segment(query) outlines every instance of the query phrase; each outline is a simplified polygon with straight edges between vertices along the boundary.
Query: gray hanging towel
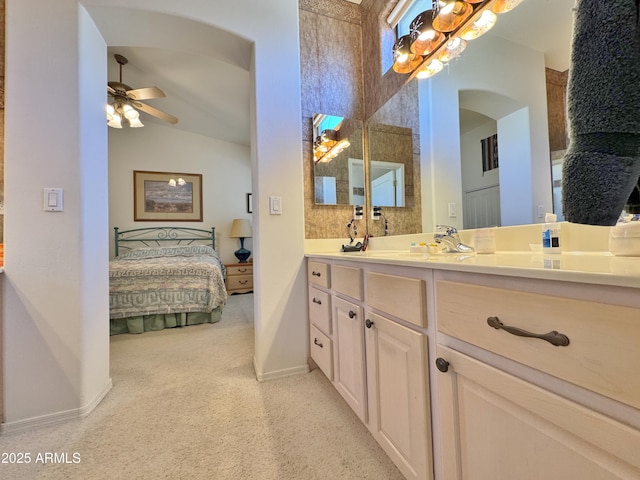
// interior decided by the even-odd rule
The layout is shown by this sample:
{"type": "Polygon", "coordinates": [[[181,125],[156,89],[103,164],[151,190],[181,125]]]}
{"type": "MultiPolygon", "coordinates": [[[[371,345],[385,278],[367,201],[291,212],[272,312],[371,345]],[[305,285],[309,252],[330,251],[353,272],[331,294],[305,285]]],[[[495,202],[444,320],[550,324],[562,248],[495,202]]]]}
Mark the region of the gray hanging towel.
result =
{"type": "Polygon", "coordinates": [[[638,7],[639,0],[577,0],[574,12],[573,35],[567,94],[568,108],[567,112],[570,144],[564,159],[562,189],[564,217],[570,222],[595,225],[614,225],[628,201],[636,202],[634,190],[640,178],[640,29],[638,7]]]}

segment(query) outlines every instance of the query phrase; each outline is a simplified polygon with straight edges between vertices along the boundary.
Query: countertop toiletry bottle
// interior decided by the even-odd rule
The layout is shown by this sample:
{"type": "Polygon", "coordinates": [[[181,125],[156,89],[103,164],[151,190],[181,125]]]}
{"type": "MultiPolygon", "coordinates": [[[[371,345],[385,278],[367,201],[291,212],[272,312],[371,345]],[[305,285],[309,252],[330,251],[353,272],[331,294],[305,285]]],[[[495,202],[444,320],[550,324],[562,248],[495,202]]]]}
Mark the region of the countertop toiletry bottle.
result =
{"type": "Polygon", "coordinates": [[[552,213],[547,213],[545,216],[545,223],[542,227],[542,253],[561,253],[561,224],[557,222],[557,216],[552,213]]]}

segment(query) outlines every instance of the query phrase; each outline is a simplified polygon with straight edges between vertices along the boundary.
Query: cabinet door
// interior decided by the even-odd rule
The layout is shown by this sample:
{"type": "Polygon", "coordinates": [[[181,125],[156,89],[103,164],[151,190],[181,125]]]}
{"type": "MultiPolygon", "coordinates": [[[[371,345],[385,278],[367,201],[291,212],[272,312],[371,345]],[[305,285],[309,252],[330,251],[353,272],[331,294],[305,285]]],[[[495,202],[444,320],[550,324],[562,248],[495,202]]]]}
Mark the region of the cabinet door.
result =
{"type": "Polygon", "coordinates": [[[428,388],[427,349],[426,335],[409,329],[374,313],[368,313],[366,324],[366,344],[369,411],[369,428],[372,434],[402,472],[409,479],[432,479],[430,405],[428,388]]]}
{"type": "Polygon", "coordinates": [[[438,478],[456,480],[557,480],[575,479],[586,480],[621,480],[640,479],[640,432],[614,420],[448,348],[439,346],[437,352],[439,368],[447,372],[436,372],[441,434],[441,469],[438,478]]]}
{"type": "Polygon", "coordinates": [[[340,298],[334,297],[332,301],[333,312],[332,319],[333,324],[334,356],[334,385],[339,392],[363,422],[366,422],[366,397],[363,308],[359,306],[340,298]]]}

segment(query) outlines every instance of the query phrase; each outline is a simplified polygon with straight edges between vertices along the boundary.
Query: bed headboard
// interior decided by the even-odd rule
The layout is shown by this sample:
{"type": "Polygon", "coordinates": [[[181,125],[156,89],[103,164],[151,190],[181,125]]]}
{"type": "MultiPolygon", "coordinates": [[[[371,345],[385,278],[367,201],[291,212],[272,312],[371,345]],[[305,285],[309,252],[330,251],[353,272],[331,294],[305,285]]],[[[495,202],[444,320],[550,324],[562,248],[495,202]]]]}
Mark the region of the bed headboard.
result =
{"type": "Polygon", "coordinates": [[[210,245],[215,251],[215,228],[213,227],[209,230],[181,227],[152,227],[135,229],[120,231],[118,227],[114,227],[115,241],[115,258],[119,255],[120,249],[129,250],[134,248],[146,246],[181,245],[210,245]]]}

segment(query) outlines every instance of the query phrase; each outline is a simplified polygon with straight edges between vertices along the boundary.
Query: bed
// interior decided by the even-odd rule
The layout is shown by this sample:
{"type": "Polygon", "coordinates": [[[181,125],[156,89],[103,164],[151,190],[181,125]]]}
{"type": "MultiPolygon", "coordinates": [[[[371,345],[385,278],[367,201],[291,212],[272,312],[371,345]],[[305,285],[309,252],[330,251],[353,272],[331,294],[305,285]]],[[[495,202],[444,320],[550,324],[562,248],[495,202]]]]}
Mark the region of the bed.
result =
{"type": "Polygon", "coordinates": [[[226,271],[215,249],[215,228],[209,230],[178,227],[158,227],[134,229],[121,231],[115,226],[115,258],[110,261],[109,276],[110,334],[137,333],[198,324],[219,322],[227,296],[225,284],[226,271]]]}

